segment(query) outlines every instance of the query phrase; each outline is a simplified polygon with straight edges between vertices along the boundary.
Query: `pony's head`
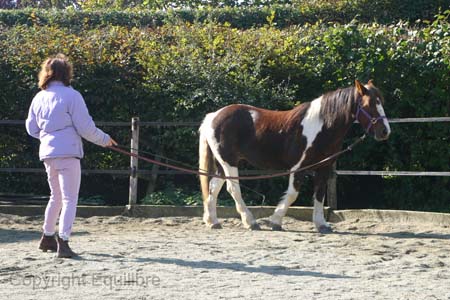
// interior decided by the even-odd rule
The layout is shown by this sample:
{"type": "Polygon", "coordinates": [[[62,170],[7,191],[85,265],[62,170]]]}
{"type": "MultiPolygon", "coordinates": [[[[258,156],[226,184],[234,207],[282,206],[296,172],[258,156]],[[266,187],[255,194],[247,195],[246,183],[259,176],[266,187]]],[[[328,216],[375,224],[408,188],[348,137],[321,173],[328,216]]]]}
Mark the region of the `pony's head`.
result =
{"type": "Polygon", "coordinates": [[[357,107],[355,117],[360,124],[365,129],[366,133],[373,134],[375,140],[380,141],[388,139],[391,131],[388,121],[383,108],[384,99],[379,90],[376,88],[370,79],[366,85],[360,84],[362,83],[355,79],[355,84],[357,107]]]}

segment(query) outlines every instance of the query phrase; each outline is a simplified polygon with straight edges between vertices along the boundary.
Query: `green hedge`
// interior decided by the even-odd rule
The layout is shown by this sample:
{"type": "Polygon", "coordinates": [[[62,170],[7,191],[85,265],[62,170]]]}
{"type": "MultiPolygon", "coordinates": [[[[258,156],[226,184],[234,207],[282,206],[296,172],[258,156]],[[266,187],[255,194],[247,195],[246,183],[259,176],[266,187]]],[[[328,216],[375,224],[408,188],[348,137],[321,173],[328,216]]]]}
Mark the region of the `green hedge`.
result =
{"type": "MultiPolygon", "coordinates": [[[[25,119],[30,100],[37,91],[36,76],[41,60],[59,51],[68,54],[74,64],[76,77],[73,86],[83,93],[95,121],[128,121],[137,114],[145,121],[200,121],[205,113],[232,103],[245,103],[272,109],[287,109],[301,102],[308,101],[327,91],[352,84],[355,78],[365,81],[372,78],[385,95],[387,115],[392,118],[449,116],[450,48],[448,12],[432,23],[419,28],[402,23],[390,25],[348,23],[344,25],[319,23],[282,29],[271,26],[242,30],[215,23],[170,24],[151,29],[111,26],[76,32],[67,27],[22,25],[0,28],[0,108],[2,119],[25,119]]],[[[393,124],[393,133],[389,142],[379,143],[370,140],[339,161],[339,169],[448,171],[449,162],[448,149],[450,130],[448,124],[393,124]]],[[[450,211],[450,190],[448,178],[343,177],[339,179],[339,195],[343,207],[355,206],[450,211]]],[[[195,166],[197,161],[197,128],[183,127],[179,128],[143,128],[141,132],[142,148],[195,166]]],[[[0,133],[0,167],[35,167],[41,165],[37,160],[37,142],[25,136],[23,128],[3,127],[0,133]]],[[[126,179],[106,176],[93,176],[83,181],[82,196],[100,195],[112,203],[125,203],[127,190],[126,179]]],[[[44,175],[22,176],[0,174],[3,192],[24,192],[47,193],[44,175]]],[[[127,157],[87,144],[87,155],[82,167],[119,169],[128,167],[127,157]]],[[[192,176],[161,176],[156,190],[175,187],[177,198],[199,193],[197,179],[192,176]]],[[[255,182],[248,185],[268,195],[266,204],[275,204],[286,187],[285,179],[263,182],[255,182]]],[[[129,129],[104,128],[123,144],[129,144],[129,129]]],[[[306,186],[298,204],[309,204],[311,189],[306,186]]],[[[156,194],[148,200],[158,203],[172,201],[156,194]]],[[[249,193],[248,197],[256,203],[261,200],[249,193]]],[[[356,125],[352,137],[362,132],[356,125]]]]}
{"type": "Polygon", "coordinates": [[[66,10],[0,10],[0,24],[7,26],[24,25],[54,25],[78,30],[102,26],[155,27],[180,21],[192,23],[211,20],[221,23],[229,23],[232,27],[243,28],[259,27],[269,23],[281,27],[311,23],[316,23],[317,21],[347,23],[356,18],[361,22],[395,23],[399,20],[409,21],[413,22],[419,19],[424,20],[431,20],[441,10],[450,8],[450,0],[383,0],[329,1],[303,1],[297,4],[288,6],[252,7],[235,7],[192,9],[180,9],[164,11],[137,10],[121,11],[75,11],[70,9],[66,10]]]}

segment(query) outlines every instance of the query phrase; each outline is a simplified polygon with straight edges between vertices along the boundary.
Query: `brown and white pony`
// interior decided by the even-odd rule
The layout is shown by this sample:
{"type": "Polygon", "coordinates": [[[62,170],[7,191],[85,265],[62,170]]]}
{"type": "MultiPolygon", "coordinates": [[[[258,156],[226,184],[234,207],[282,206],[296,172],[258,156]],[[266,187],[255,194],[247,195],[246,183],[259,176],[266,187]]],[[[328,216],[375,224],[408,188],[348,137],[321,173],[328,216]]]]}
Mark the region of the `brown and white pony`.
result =
{"type": "MultiPolygon", "coordinates": [[[[344,137],[356,119],[366,131],[379,141],[388,139],[391,131],[383,107],[383,96],[370,80],[365,86],[356,80],[354,86],[327,93],[310,102],[303,103],[288,111],[272,111],[241,104],[229,105],[215,112],[207,114],[200,127],[199,156],[199,167],[200,171],[234,177],[238,176],[238,165],[240,160],[245,160],[256,167],[275,170],[294,170],[317,162],[341,150],[344,137]]],[[[243,201],[238,180],[215,178],[200,176],[201,187],[204,203],[204,223],[212,228],[221,228],[216,212],[217,198],[223,184],[227,181],[227,190],[235,201],[237,209],[246,228],[257,230],[259,226],[243,201]]],[[[319,232],[330,232],[331,228],[324,218],[323,207],[327,182],[334,159],[316,169],[314,173],[314,203],[313,222],[319,232]]],[[[289,176],[289,186],[270,219],[273,230],[282,230],[282,220],[291,204],[295,201],[298,195],[302,177],[299,173],[294,173],[289,176]]]]}

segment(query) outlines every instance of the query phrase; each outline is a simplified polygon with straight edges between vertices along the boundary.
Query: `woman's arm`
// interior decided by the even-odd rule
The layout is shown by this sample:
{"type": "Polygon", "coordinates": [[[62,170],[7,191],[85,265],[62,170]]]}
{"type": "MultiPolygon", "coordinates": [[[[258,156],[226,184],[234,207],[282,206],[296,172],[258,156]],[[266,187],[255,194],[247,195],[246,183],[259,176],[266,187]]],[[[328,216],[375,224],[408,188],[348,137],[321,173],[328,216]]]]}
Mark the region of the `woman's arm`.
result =
{"type": "Polygon", "coordinates": [[[88,111],[87,107],[83,98],[77,91],[76,96],[73,100],[69,108],[69,112],[71,115],[73,124],[79,135],[85,139],[91,142],[104,147],[110,145],[110,136],[101,130],[97,128],[93,120],[88,111]]]}
{"type": "Polygon", "coordinates": [[[38,126],[36,119],[36,117],[33,111],[33,107],[34,101],[32,101],[32,102],[29,109],[28,116],[25,123],[27,133],[31,136],[38,139],[40,138],[40,129],[38,126]]]}

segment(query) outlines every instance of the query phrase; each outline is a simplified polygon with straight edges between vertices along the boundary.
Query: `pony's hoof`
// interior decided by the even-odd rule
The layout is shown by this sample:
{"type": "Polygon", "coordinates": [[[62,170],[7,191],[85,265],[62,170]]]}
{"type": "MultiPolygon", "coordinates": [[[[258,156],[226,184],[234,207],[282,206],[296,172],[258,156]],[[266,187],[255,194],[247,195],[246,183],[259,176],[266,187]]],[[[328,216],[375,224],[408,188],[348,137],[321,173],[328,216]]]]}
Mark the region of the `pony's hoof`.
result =
{"type": "Polygon", "coordinates": [[[261,226],[260,228],[259,224],[255,223],[251,225],[249,229],[249,230],[253,231],[257,231],[261,230],[261,226]]]}
{"type": "Polygon", "coordinates": [[[283,231],[283,229],[281,225],[273,223],[271,223],[271,227],[272,231],[283,231]]]}
{"type": "Polygon", "coordinates": [[[217,224],[212,224],[210,227],[210,229],[222,229],[222,225],[219,223],[215,223],[217,224]]]}
{"type": "Polygon", "coordinates": [[[318,232],[322,234],[332,233],[333,231],[331,227],[329,226],[322,225],[318,228],[318,232]]]}

